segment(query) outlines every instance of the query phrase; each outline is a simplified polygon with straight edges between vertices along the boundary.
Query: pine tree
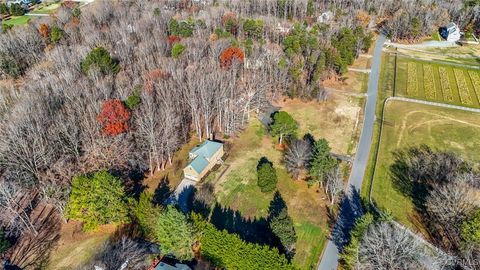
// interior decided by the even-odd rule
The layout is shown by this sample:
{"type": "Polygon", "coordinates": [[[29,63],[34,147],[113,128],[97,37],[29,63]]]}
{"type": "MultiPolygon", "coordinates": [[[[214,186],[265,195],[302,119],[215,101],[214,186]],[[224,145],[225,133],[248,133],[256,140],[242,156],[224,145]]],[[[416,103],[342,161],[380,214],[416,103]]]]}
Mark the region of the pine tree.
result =
{"type": "Polygon", "coordinates": [[[266,193],[275,190],[277,182],[277,177],[276,172],[272,165],[272,163],[267,160],[265,159],[267,158],[262,158],[259,163],[259,164],[257,168],[257,175],[258,179],[257,183],[260,188],[262,192],[266,193]]]}
{"type": "Polygon", "coordinates": [[[160,245],[160,249],[163,254],[171,254],[181,260],[188,260],[193,258],[193,253],[192,249],[193,241],[193,230],[187,219],[184,215],[171,205],[169,205],[165,210],[161,212],[157,219],[155,229],[155,236],[160,245]]]}
{"type": "Polygon", "coordinates": [[[313,182],[320,182],[322,185],[326,174],[332,169],[333,169],[336,164],[335,159],[331,157],[330,152],[331,150],[328,143],[325,139],[320,139],[314,143],[313,157],[310,166],[310,174],[313,178],[313,182]]]}
{"type": "Polygon", "coordinates": [[[273,233],[279,238],[282,245],[288,254],[292,255],[295,248],[295,244],[297,239],[296,233],[294,227],[293,221],[288,214],[288,210],[287,206],[285,202],[278,191],[277,191],[270,205],[269,212],[269,225],[273,233]]]}

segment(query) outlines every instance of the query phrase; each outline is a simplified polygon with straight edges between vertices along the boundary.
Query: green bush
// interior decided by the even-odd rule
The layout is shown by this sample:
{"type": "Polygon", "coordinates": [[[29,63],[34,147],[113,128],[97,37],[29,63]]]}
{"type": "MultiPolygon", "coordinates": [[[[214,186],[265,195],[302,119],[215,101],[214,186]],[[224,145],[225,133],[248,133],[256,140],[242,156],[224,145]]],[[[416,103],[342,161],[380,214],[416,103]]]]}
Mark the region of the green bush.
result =
{"type": "Polygon", "coordinates": [[[179,43],[175,43],[172,47],[171,51],[171,55],[173,58],[177,58],[184,52],[185,48],[185,46],[183,44],[179,43]]]}
{"type": "Polygon", "coordinates": [[[62,39],[63,35],[63,30],[57,26],[56,25],[52,27],[50,33],[50,38],[53,43],[56,43],[62,39]]]}
{"type": "Polygon", "coordinates": [[[90,176],[77,176],[72,179],[72,189],[70,195],[69,202],[66,209],[67,217],[84,223],[83,230],[88,231],[94,230],[100,225],[112,223],[121,223],[127,221],[127,213],[126,196],[122,182],[119,178],[115,177],[106,171],[100,171],[90,176]]]}
{"type": "Polygon", "coordinates": [[[262,158],[258,166],[257,171],[257,175],[258,179],[257,183],[260,188],[262,192],[267,193],[272,191],[276,189],[277,179],[276,171],[273,167],[271,162],[265,159],[267,158],[262,158]]]}
{"type": "Polygon", "coordinates": [[[99,69],[101,73],[105,75],[108,74],[115,74],[119,71],[119,67],[116,61],[112,59],[109,52],[105,48],[101,47],[96,47],[89,53],[81,63],[81,67],[83,72],[87,74],[91,67],[94,66],[99,69]]]}

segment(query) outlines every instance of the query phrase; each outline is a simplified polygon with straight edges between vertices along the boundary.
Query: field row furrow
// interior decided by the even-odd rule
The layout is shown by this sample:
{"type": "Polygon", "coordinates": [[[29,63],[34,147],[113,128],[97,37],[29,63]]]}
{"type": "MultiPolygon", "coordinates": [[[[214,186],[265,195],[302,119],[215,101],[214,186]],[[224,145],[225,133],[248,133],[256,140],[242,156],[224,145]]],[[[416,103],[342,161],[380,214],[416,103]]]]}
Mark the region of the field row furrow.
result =
{"type": "Polygon", "coordinates": [[[473,104],[465,78],[463,71],[459,69],[454,69],[454,72],[457,83],[459,93],[462,104],[471,105],[473,104]]]}
{"type": "Polygon", "coordinates": [[[436,98],[436,91],[434,81],[434,76],[433,67],[430,65],[423,65],[424,77],[424,89],[425,95],[427,99],[432,99],[432,100],[436,98]]]}
{"type": "Polygon", "coordinates": [[[416,63],[414,62],[408,62],[407,73],[407,94],[411,96],[416,96],[418,95],[417,76],[417,72],[416,63]]]}
{"type": "Polygon", "coordinates": [[[454,101],[452,90],[449,82],[447,70],[445,67],[439,67],[439,72],[442,89],[442,91],[444,98],[445,101],[452,102],[454,101]]]}
{"type": "Polygon", "coordinates": [[[473,71],[469,70],[471,71],[468,71],[470,77],[476,94],[478,99],[480,100],[480,74],[477,72],[473,71]]]}

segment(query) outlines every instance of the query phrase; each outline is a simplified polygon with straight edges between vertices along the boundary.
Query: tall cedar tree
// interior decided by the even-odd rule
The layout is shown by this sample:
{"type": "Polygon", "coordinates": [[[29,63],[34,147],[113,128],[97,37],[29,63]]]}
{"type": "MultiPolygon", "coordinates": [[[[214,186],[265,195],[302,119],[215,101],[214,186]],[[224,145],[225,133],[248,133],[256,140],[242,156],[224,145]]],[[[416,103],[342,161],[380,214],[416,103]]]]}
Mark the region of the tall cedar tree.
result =
{"type": "Polygon", "coordinates": [[[283,142],[283,138],[286,137],[290,137],[296,135],[297,129],[298,129],[298,125],[296,121],[288,113],[283,111],[278,111],[280,112],[275,113],[273,117],[273,121],[270,127],[271,133],[275,136],[279,136],[279,144],[281,145],[283,142]]]}
{"type": "Polygon", "coordinates": [[[282,245],[289,255],[293,255],[297,238],[292,218],[288,214],[288,209],[286,203],[283,199],[280,193],[277,191],[270,205],[269,210],[269,225],[273,233],[279,238],[282,245]]]}
{"type": "Polygon", "coordinates": [[[239,62],[239,63],[243,64],[244,58],[244,53],[242,49],[235,47],[229,47],[222,52],[220,56],[220,63],[221,67],[225,69],[229,69],[232,64],[234,60],[239,62]]]}
{"type": "Polygon", "coordinates": [[[84,224],[83,229],[86,231],[95,230],[99,225],[113,223],[121,223],[127,221],[127,213],[126,196],[122,182],[119,178],[115,177],[106,171],[99,171],[90,176],[78,176],[73,178],[72,184],[72,188],[67,209],[67,216],[72,219],[82,221],[84,224]]]}
{"type": "Polygon", "coordinates": [[[86,75],[92,67],[96,67],[103,75],[111,74],[115,74],[119,71],[119,67],[117,62],[111,57],[109,52],[105,48],[101,47],[97,47],[90,51],[85,58],[81,63],[81,69],[86,75]]]}
{"type": "Polygon", "coordinates": [[[192,246],[194,241],[193,238],[193,230],[187,219],[184,215],[171,205],[170,205],[160,213],[156,222],[155,235],[156,239],[160,244],[160,250],[165,255],[170,254],[181,260],[188,260],[193,258],[192,246]]]}
{"type": "Polygon", "coordinates": [[[262,192],[267,193],[272,191],[276,189],[277,179],[276,171],[275,170],[272,165],[272,163],[267,161],[268,162],[260,162],[262,163],[258,165],[257,172],[258,181],[257,183],[260,188],[262,192]]]}
{"type": "Polygon", "coordinates": [[[331,151],[328,143],[325,139],[320,139],[314,143],[314,147],[312,159],[310,166],[310,174],[315,182],[323,183],[326,174],[335,167],[336,163],[335,159],[331,157],[330,151],[331,151]]]}
{"type": "Polygon", "coordinates": [[[134,206],[132,210],[135,221],[140,227],[143,234],[147,239],[151,238],[155,230],[155,222],[161,212],[161,208],[153,204],[153,194],[146,192],[142,192],[137,203],[134,206]]]}
{"type": "Polygon", "coordinates": [[[258,269],[271,270],[286,269],[294,269],[285,256],[279,253],[277,249],[246,242],[240,239],[238,235],[229,233],[225,230],[221,231],[217,229],[211,224],[200,219],[195,219],[195,226],[197,231],[200,236],[201,252],[202,257],[212,262],[218,267],[229,269],[245,270],[258,269]]]}
{"type": "Polygon", "coordinates": [[[117,99],[104,101],[101,113],[97,116],[97,120],[103,125],[103,131],[106,135],[115,136],[127,131],[128,129],[128,122],[131,116],[131,114],[123,102],[117,99]]]}

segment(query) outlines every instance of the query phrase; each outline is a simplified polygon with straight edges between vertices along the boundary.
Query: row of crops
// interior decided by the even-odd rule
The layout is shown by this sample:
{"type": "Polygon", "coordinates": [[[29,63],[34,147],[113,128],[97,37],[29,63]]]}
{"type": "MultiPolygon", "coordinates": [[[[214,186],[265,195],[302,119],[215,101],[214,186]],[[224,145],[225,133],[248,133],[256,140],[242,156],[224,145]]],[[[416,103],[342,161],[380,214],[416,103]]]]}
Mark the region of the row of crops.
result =
{"type": "Polygon", "coordinates": [[[462,66],[448,65],[443,65],[431,62],[425,62],[403,58],[397,58],[395,89],[396,95],[405,96],[414,98],[447,103],[471,107],[480,107],[480,70],[468,68],[462,66]]]}

